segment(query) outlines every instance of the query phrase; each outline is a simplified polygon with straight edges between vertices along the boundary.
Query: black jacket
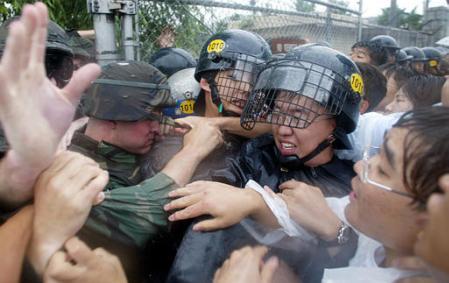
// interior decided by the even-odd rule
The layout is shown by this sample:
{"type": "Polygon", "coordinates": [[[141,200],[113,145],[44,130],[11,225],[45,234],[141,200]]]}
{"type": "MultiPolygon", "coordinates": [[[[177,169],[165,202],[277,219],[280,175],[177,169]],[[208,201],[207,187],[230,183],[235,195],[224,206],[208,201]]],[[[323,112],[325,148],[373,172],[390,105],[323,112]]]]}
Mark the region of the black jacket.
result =
{"type": "MultiPolygon", "coordinates": [[[[237,158],[228,160],[228,168],[216,171],[212,176],[214,180],[224,182],[242,188],[250,178],[262,185],[267,185],[276,191],[281,183],[293,179],[319,187],[326,197],[342,197],[348,194],[351,189],[350,181],[355,174],[352,169],[352,162],[340,160],[335,156],[329,163],[313,168],[302,166],[298,167],[281,165],[279,152],[271,135],[264,135],[245,144],[237,158]]],[[[253,245],[258,244],[246,231],[240,223],[226,229],[205,233],[193,232],[191,226],[185,235],[169,274],[168,282],[211,282],[215,271],[234,250],[245,245],[253,245]]],[[[355,252],[357,241],[356,236],[335,256],[331,258],[323,245],[315,245],[292,238],[282,240],[292,242],[295,249],[272,248],[271,253],[275,254],[296,271],[303,282],[320,282],[322,275],[323,269],[346,265],[355,252]]]]}

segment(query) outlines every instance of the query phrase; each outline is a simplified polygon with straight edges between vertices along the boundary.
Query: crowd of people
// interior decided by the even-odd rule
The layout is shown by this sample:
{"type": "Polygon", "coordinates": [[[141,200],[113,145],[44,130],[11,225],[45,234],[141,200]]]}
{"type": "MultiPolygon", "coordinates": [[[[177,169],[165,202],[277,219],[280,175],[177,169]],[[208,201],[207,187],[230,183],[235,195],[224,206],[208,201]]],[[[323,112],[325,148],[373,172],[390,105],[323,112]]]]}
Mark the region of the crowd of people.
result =
{"type": "Polygon", "coordinates": [[[120,61],[97,66],[92,43],[72,31],[67,32],[49,19],[47,7],[38,2],[23,6],[22,14],[7,21],[0,27],[0,218],[1,282],[114,282],[212,282],[217,283],[328,282],[449,282],[449,246],[445,234],[449,226],[449,81],[449,49],[429,47],[400,47],[394,38],[383,34],[354,44],[348,56],[324,43],[309,43],[295,47],[284,54],[272,54],[269,45],[261,36],[249,31],[233,29],[213,34],[203,45],[198,60],[183,48],[163,47],[148,62],[120,61]]]}

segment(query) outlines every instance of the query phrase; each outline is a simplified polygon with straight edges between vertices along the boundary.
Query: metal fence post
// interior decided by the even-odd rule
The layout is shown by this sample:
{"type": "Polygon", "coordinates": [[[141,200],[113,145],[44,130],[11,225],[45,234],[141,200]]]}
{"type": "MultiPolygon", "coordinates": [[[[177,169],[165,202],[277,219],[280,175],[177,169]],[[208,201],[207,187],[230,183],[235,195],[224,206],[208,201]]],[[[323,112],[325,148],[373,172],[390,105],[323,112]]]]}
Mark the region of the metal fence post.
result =
{"type": "Polygon", "coordinates": [[[363,19],[362,17],[363,9],[363,0],[359,0],[359,7],[358,24],[358,35],[357,37],[358,41],[361,41],[362,39],[363,19]]]}
{"type": "Polygon", "coordinates": [[[133,17],[136,13],[136,3],[133,1],[125,1],[122,9],[119,10],[121,18],[121,25],[122,45],[124,50],[125,60],[135,60],[135,54],[134,50],[135,46],[133,37],[134,33],[133,17]]]}
{"type": "Polygon", "coordinates": [[[118,57],[116,44],[115,39],[115,19],[109,0],[88,0],[87,3],[88,7],[88,11],[93,15],[93,20],[96,38],[95,42],[96,58],[99,64],[106,64],[112,62],[117,61],[118,57]]]}

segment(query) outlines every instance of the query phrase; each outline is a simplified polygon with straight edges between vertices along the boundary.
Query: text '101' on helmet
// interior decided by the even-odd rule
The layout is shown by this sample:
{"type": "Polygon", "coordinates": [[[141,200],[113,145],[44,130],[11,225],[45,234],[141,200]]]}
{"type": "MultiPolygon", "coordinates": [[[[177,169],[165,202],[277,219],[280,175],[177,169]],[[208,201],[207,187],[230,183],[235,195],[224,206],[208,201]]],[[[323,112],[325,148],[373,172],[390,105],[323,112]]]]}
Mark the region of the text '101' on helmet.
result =
{"type": "Polygon", "coordinates": [[[213,35],[207,40],[202,49],[199,58],[198,64],[195,71],[195,79],[199,82],[202,78],[206,79],[211,88],[212,100],[220,108],[222,99],[242,109],[254,84],[255,79],[259,70],[271,57],[271,51],[266,41],[260,36],[251,32],[237,29],[231,29],[213,35]]]}
{"type": "Polygon", "coordinates": [[[359,106],[364,90],[364,86],[360,71],[352,60],[342,53],[328,47],[312,44],[307,44],[290,50],[283,59],[270,61],[260,73],[254,88],[241,116],[241,126],[246,129],[252,129],[257,122],[262,122],[296,128],[306,128],[320,117],[334,117],[336,121],[336,129],[333,134],[336,140],[334,144],[334,148],[350,148],[345,134],[351,133],[356,127],[359,115],[359,106]]]}
{"type": "Polygon", "coordinates": [[[187,51],[183,49],[179,48],[162,48],[152,55],[149,61],[149,63],[157,68],[168,77],[181,70],[189,68],[196,67],[197,63],[194,57],[187,51]]]}
{"type": "Polygon", "coordinates": [[[168,107],[176,105],[170,94],[170,88],[164,75],[154,67],[147,63],[134,61],[112,62],[102,67],[102,73],[99,79],[95,80],[83,98],[82,103],[83,112],[87,116],[102,120],[123,121],[155,120],[162,121],[162,116],[160,113],[163,107],[168,107]]]}
{"type": "Polygon", "coordinates": [[[195,103],[201,89],[199,84],[194,78],[195,68],[187,68],[189,69],[184,69],[177,72],[168,78],[168,83],[171,90],[171,94],[172,98],[176,101],[176,105],[172,107],[167,107],[163,109],[163,114],[170,117],[175,118],[179,118],[195,114],[194,109],[195,103]]]}
{"type": "MultiPolygon", "coordinates": [[[[46,44],[45,67],[46,67],[47,77],[54,78],[60,88],[61,87],[68,83],[73,73],[73,52],[69,42],[69,38],[64,30],[59,25],[52,21],[49,20],[46,44]]],[[[14,17],[4,22],[0,29],[0,57],[5,47],[8,33],[8,28],[11,23],[19,19],[19,17],[14,17]]]]}
{"type": "Polygon", "coordinates": [[[413,57],[412,58],[411,61],[414,62],[423,62],[427,60],[427,59],[424,53],[420,48],[413,46],[409,47],[407,47],[400,49],[403,51],[408,55],[413,57]]]}

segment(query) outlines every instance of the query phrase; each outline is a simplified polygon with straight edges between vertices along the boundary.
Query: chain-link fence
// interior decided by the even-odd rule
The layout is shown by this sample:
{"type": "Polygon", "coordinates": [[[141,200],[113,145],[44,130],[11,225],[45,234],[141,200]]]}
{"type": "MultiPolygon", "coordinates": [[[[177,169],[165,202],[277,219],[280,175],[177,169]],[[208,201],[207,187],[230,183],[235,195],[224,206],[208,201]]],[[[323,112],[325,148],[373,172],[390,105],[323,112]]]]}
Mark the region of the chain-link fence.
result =
{"type": "Polygon", "coordinates": [[[168,1],[154,0],[139,0],[140,41],[142,60],[147,60],[151,53],[161,47],[172,46],[184,48],[197,55],[204,41],[213,33],[230,28],[238,28],[253,31],[264,37],[271,46],[274,54],[288,51],[291,47],[308,42],[326,42],[334,48],[343,52],[347,53],[355,42],[361,39],[367,39],[378,34],[389,34],[396,38],[402,46],[414,45],[419,46],[429,45],[430,36],[426,33],[366,24],[362,22],[358,11],[352,10],[323,1],[313,0],[298,1],[294,0],[281,0],[276,2],[261,0],[223,1],[203,0],[172,0],[168,1]],[[319,6],[318,12],[313,11],[305,12],[303,4],[319,6]]]}

